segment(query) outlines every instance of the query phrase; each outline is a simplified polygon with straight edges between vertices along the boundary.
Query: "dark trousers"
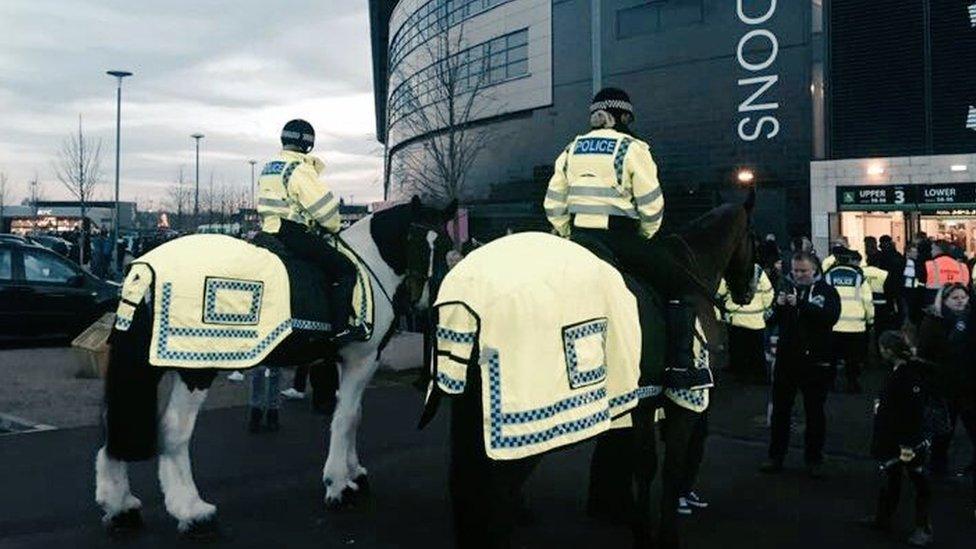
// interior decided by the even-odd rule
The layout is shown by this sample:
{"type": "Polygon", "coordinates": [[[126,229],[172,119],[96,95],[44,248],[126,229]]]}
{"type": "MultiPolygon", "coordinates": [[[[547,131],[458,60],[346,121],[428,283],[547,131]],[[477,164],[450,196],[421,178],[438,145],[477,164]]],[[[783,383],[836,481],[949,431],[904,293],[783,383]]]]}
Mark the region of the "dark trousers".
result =
{"type": "Polygon", "coordinates": [[[805,459],[808,464],[819,464],[824,459],[822,455],[825,437],[826,421],[824,408],[828,391],[834,376],[834,368],[828,364],[803,363],[799,362],[791,364],[777,363],[773,376],[772,397],[773,404],[769,456],[772,460],[783,461],[789,445],[791,413],[797,391],[802,392],[806,417],[805,444],[805,459]]]}
{"type": "Polygon", "coordinates": [[[679,498],[691,491],[696,483],[704,453],[704,445],[707,434],[707,412],[698,413],[680,406],[668,399],[664,401],[665,417],[662,430],[665,452],[662,474],[661,519],[661,542],[666,547],[674,547],[679,545],[679,536],[677,507],[679,498]]]}
{"type": "MultiPolygon", "coordinates": [[[[976,464],[976,409],[971,406],[964,406],[957,402],[949,402],[949,419],[950,433],[934,436],[932,442],[931,463],[933,471],[944,472],[948,469],[948,452],[955,430],[957,422],[961,420],[971,443],[974,454],[973,460],[976,464]]],[[[974,490],[976,490],[976,473],[974,473],[974,490]]]]}
{"type": "Polygon", "coordinates": [[[323,271],[334,286],[332,294],[333,298],[333,331],[337,332],[345,328],[353,314],[352,295],[356,283],[357,271],[348,258],[341,253],[326,240],[296,223],[283,220],[279,231],[275,236],[296,256],[303,260],[311,263],[323,271]]]}
{"type": "Polygon", "coordinates": [[[908,463],[899,462],[888,467],[884,473],[884,482],[881,487],[878,498],[878,509],[876,517],[879,524],[890,526],[891,520],[896,510],[900,497],[902,479],[905,473],[914,485],[915,493],[915,526],[920,527],[930,526],[929,508],[931,500],[931,492],[928,480],[924,473],[924,458],[918,458],[908,463]]]}
{"type": "Polygon", "coordinates": [[[746,379],[763,382],[767,380],[767,370],[764,345],[765,335],[763,330],[756,330],[730,325],[728,329],[729,347],[729,368],[732,373],[746,379]]]}
{"type": "Polygon", "coordinates": [[[844,360],[844,371],[849,387],[859,387],[859,382],[868,350],[869,340],[867,332],[846,333],[842,332],[834,332],[833,337],[835,352],[835,366],[840,360],[844,360]]]}

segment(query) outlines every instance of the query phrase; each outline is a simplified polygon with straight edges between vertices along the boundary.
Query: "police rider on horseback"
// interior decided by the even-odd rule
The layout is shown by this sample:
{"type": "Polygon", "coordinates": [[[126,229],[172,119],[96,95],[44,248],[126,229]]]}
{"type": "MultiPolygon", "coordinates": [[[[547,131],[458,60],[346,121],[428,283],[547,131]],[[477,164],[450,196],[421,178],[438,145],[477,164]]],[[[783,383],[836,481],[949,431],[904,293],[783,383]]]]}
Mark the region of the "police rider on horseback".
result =
{"type": "Polygon", "coordinates": [[[325,164],[318,158],[309,154],[314,145],[314,129],[306,120],[296,119],[285,124],[281,134],[283,149],[276,158],[265,164],[258,182],[259,192],[257,211],[262,221],[262,231],[270,234],[283,244],[291,254],[320,268],[333,283],[332,299],[333,303],[332,325],[334,342],[338,344],[364,338],[365,327],[349,324],[353,314],[352,297],[357,275],[354,265],[337,248],[331,237],[342,229],[338,200],[319,177],[325,164]]]}
{"type": "Polygon", "coordinates": [[[634,136],[629,126],[634,121],[634,112],[628,95],[618,88],[605,88],[595,95],[590,108],[590,132],[574,138],[557,159],[544,203],[546,216],[559,235],[569,237],[590,249],[591,242],[608,248],[627,269],[653,282],[653,273],[649,272],[648,242],[660,228],[664,210],[664,201],[657,174],[657,167],[650,153],[648,144],[634,136]]]}

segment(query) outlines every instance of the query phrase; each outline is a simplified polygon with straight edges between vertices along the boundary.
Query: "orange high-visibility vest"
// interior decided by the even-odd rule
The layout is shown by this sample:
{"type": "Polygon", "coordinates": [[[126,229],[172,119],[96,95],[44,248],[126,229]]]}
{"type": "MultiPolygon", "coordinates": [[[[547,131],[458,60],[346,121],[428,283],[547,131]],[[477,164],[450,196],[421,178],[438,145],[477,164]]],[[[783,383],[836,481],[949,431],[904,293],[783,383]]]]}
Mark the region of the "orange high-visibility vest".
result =
{"type": "Polygon", "coordinates": [[[926,271],[927,275],[926,284],[926,288],[933,289],[941,289],[945,284],[956,283],[960,283],[966,285],[970,283],[969,271],[966,265],[956,260],[948,255],[940,255],[933,259],[926,262],[926,271]]]}

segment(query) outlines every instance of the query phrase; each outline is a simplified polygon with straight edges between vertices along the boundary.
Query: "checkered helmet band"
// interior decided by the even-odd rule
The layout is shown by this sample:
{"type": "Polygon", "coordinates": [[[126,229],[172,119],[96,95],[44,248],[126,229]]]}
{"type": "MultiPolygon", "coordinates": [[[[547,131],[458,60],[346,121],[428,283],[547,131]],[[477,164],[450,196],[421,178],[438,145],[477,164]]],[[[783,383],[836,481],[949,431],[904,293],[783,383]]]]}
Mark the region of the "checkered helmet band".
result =
{"type": "Polygon", "coordinates": [[[626,101],[613,99],[606,100],[596,101],[591,104],[590,109],[591,113],[601,110],[611,110],[611,109],[625,112],[633,114],[633,108],[631,103],[626,101]]]}

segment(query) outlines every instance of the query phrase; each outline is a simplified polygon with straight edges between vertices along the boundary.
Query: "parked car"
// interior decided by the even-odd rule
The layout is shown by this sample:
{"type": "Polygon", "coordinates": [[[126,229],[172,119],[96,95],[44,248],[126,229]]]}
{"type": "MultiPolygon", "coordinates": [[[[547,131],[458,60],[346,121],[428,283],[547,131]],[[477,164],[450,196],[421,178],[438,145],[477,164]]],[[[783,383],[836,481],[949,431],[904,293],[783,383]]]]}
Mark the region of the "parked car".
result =
{"type": "Polygon", "coordinates": [[[51,250],[56,252],[64,257],[70,257],[72,245],[71,243],[61,238],[55,236],[41,235],[35,235],[31,237],[34,242],[51,250]]]}
{"type": "Polygon", "coordinates": [[[40,337],[74,337],[106,312],[114,310],[118,303],[120,286],[116,283],[102,280],[87,272],[73,262],[42,246],[0,240],[0,339],[22,339],[40,337]]]}

